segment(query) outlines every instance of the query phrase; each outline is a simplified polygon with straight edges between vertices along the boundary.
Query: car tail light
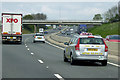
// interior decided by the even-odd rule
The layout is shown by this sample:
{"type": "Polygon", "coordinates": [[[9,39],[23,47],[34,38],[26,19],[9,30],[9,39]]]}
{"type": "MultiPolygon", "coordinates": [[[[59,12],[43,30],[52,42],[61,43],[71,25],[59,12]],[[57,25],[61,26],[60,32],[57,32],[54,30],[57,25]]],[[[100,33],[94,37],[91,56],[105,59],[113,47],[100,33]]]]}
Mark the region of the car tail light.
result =
{"type": "Polygon", "coordinates": [[[7,37],[2,37],[2,39],[5,39],[7,37]]]}
{"type": "Polygon", "coordinates": [[[20,35],[20,32],[16,32],[17,35],[20,35]]]}
{"type": "Polygon", "coordinates": [[[33,37],[36,38],[36,36],[33,37]]]}
{"type": "Polygon", "coordinates": [[[3,34],[8,34],[8,32],[3,32],[3,34]]]}
{"type": "Polygon", "coordinates": [[[80,39],[79,37],[76,47],[75,45],[75,50],[80,50],[79,46],[80,47],[79,45],[80,39]]]}
{"type": "Polygon", "coordinates": [[[108,46],[106,44],[105,46],[105,52],[109,51],[108,50],[108,46]]]}
{"type": "Polygon", "coordinates": [[[105,42],[103,38],[103,40],[105,45],[105,52],[109,51],[108,50],[108,47],[105,42]]]}

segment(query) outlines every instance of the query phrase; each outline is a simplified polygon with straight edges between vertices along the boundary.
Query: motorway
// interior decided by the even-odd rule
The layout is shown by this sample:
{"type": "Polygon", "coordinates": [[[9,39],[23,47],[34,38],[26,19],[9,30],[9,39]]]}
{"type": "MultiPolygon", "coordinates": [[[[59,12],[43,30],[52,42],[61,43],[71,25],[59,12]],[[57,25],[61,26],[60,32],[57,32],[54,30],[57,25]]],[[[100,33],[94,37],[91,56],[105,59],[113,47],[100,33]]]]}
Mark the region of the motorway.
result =
{"type": "MultiPolygon", "coordinates": [[[[28,34],[30,35],[23,35],[23,42],[20,46],[20,44],[3,44],[2,47],[2,77],[4,78],[32,78],[27,80],[41,80],[45,79],[50,80],[48,79],[55,80],[60,80],[58,79],[64,80],[76,79],[85,80],[83,79],[90,80],[96,80],[96,78],[100,78],[100,80],[118,80],[113,78],[118,78],[118,67],[113,65],[109,64],[106,66],[102,66],[98,63],[82,62],[78,63],[75,65],[70,65],[70,63],[68,62],[64,62],[63,59],[63,50],[52,46],[46,43],[42,43],[38,42],[39,43],[33,43],[32,38],[33,38],[32,34],[28,34]],[[35,79],[32,79],[33,78],[35,79]],[[107,78],[109,79],[106,79],[107,78]]],[[[109,60],[109,62],[112,62],[112,60],[109,60]]],[[[13,80],[15,79],[11,79],[9,80],[13,80]]],[[[24,79],[20,79],[22,80],[24,79]]]]}

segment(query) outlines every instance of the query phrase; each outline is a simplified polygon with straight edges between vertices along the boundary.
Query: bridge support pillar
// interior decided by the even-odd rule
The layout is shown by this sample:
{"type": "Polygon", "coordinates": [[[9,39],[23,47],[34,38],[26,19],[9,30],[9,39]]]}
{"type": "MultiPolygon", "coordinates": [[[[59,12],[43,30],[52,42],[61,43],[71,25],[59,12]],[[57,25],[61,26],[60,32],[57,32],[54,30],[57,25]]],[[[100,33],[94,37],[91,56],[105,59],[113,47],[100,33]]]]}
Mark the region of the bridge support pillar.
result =
{"type": "Polygon", "coordinates": [[[34,33],[36,33],[36,25],[34,25],[34,33]]]}

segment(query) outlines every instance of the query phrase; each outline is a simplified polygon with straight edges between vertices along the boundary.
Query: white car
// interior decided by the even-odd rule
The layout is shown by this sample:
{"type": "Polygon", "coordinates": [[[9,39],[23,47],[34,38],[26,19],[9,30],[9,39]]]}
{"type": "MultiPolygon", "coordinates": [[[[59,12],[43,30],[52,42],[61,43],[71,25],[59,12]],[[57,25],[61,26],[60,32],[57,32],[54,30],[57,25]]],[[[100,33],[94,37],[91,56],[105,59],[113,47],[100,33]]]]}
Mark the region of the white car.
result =
{"type": "Polygon", "coordinates": [[[72,37],[71,40],[68,42],[63,43],[66,45],[67,45],[67,46],[64,51],[64,61],[67,62],[69,60],[71,64],[71,65],[75,63],[76,61],[81,60],[97,62],[101,62],[102,65],[105,66],[107,65],[108,51],[108,47],[105,42],[101,36],[89,35],[74,35],[73,39],[72,37]]]}
{"type": "Polygon", "coordinates": [[[34,43],[37,42],[44,42],[45,44],[45,37],[43,33],[37,33],[32,37],[34,37],[33,41],[34,43]]]}

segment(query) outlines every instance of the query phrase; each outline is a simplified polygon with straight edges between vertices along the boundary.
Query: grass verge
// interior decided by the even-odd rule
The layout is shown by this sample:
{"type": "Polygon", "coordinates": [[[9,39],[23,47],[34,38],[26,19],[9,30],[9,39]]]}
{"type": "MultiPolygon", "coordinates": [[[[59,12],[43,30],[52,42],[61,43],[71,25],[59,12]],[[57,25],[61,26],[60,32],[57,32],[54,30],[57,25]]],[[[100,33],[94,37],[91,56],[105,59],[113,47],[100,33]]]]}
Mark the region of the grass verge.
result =
{"type": "Polygon", "coordinates": [[[116,22],[114,23],[110,23],[104,24],[100,26],[96,26],[88,29],[88,32],[90,32],[94,34],[95,35],[100,35],[105,38],[107,35],[112,35],[119,34],[120,36],[119,30],[120,32],[120,22],[116,22]]]}

